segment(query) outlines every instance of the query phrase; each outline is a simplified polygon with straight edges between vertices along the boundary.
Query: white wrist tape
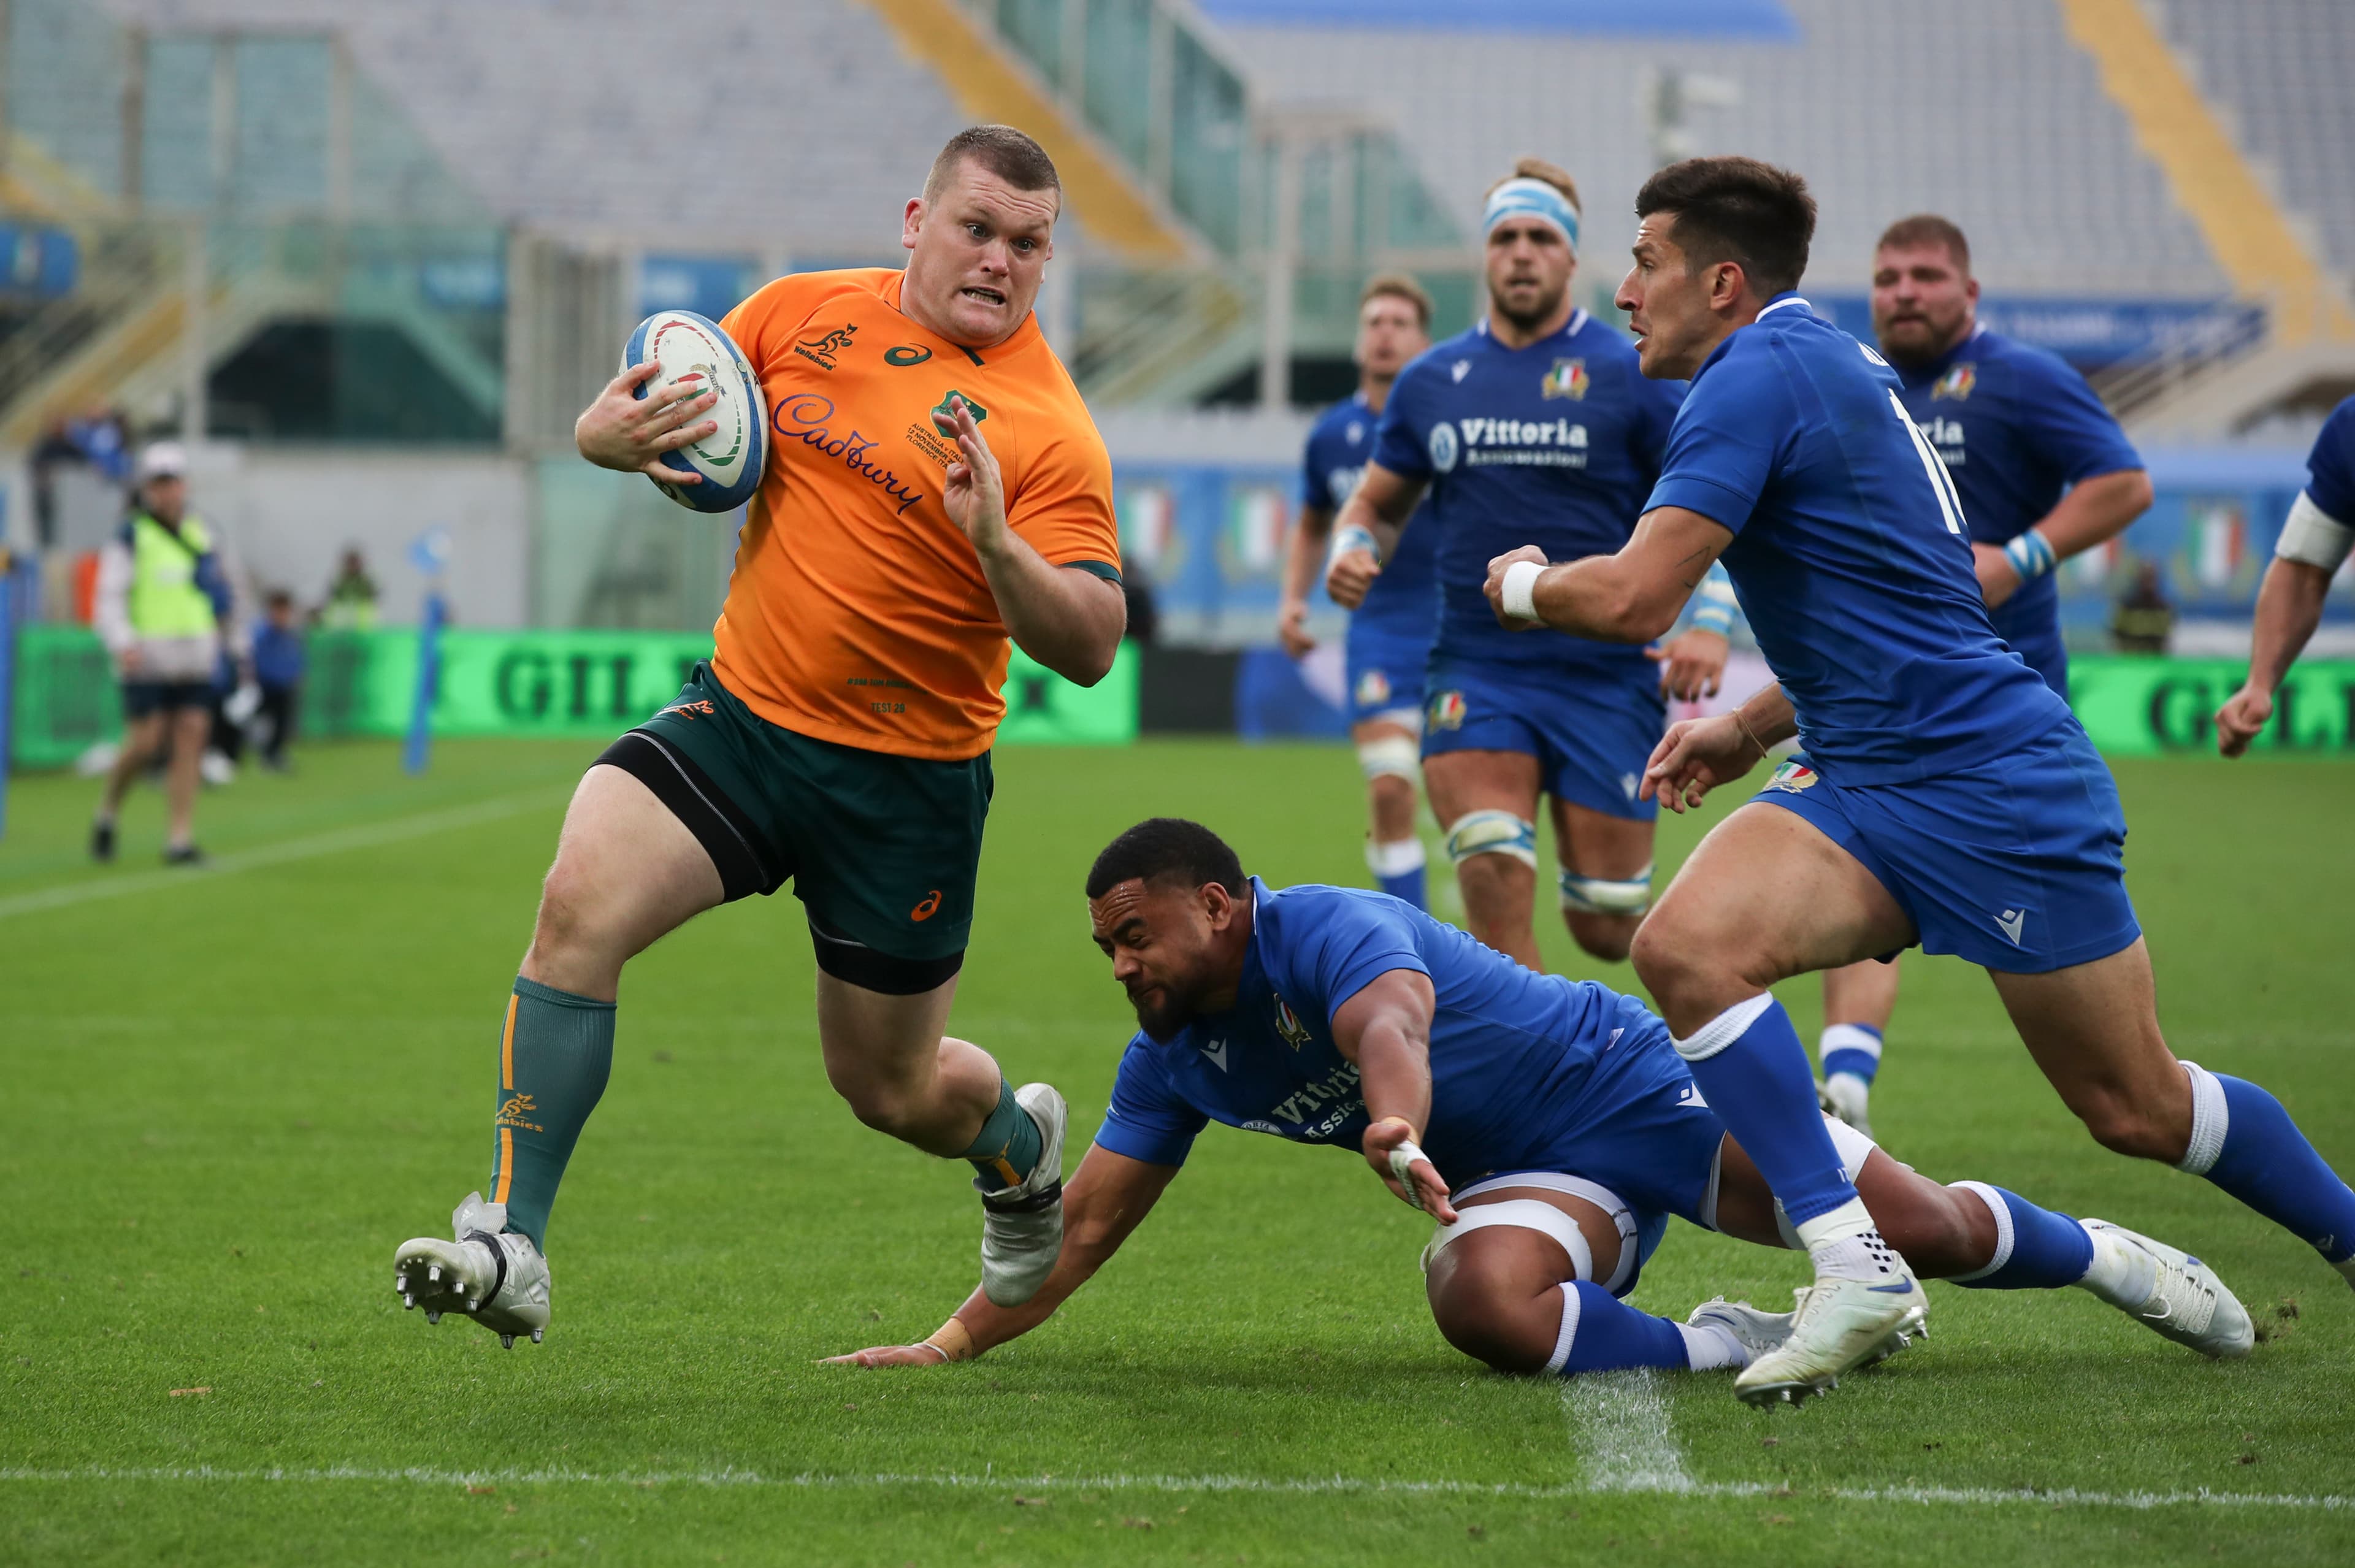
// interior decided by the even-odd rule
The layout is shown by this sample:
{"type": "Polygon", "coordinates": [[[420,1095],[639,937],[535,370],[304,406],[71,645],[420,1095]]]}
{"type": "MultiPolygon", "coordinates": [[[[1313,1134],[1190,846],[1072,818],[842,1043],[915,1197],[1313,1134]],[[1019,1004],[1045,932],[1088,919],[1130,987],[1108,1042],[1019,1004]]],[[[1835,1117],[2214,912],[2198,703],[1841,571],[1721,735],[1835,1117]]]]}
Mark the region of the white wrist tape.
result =
{"type": "Polygon", "coordinates": [[[1534,589],[1537,581],[1548,568],[1536,562],[1521,561],[1508,567],[1501,585],[1501,606],[1507,615],[1519,620],[1534,622],[1540,619],[1534,603],[1534,589]]]}
{"type": "Polygon", "coordinates": [[[1429,1159],[1416,1142],[1410,1138],[1390,1152],[1389,1158],[1394,1178],[1399,1181],[1411,1205],[1421,1211],[1423,1207],[1417,1185],[1411,1173],[1411,1168],[1415,1161],[1429,1159]]]}
{"type": "Polygon", "coordinates": [[[2355,528],[2343,524],[2316,506],[2302,490],[2286,517],[2275,549],[2275,557],[2317,566],[2334,573],[2355,547],[2355,528]]]}
{"type": "Polygon", "coordinates": [[[1359,550],[1373,555],[1379,565],[1380,553],[1377,540],[1369,529],[1359,524],[1335,529],[1328,549],[1327,567],[1345,554],[1359,550]]]}

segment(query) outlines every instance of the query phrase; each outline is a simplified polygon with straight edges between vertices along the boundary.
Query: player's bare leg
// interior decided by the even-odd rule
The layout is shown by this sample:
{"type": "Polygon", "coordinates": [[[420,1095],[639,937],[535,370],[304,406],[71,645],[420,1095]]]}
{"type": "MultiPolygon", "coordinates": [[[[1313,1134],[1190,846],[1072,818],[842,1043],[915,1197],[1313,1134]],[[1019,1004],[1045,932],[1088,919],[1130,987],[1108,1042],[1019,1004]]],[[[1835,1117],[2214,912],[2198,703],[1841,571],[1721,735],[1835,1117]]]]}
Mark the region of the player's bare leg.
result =
{"type": "Polygon", "coordinates": [[[2253,1083],[2177,1060],[2167,1046],[2157,1018],[2155,986],[2147,946],[2139,937],[2131,945],[2105,958],[2039,975],[1989,973],[2008,1012],[2041,1071],[2098,1142],[2117,1153],[2169,1163],[2206,1179],[2307,1243],[2355,1285],[2355,1192],[2318,1154],[2272,1094],[2253,1083]]]}
{"type": "Polygon", "coordinates": [[[816,981],[820,1037],[828,1079],[863,1123],[932,1154],[974,1161],[984,1202],[983,1280],[989,1299],[1004,1307],[1018,1306],[1035,1293],[1052,1269],[1062,1239],[1061,1157],[1068,1112],[1060,1094],[1042,1083],[1010,1091],[996,1062],[976,1045],[943,1033],[955,990],[954,977],[921,995],[894,996],[868,990],[821,971],[816,981]]]}
{"type": "MultiPolygon", "coordinates": [[[[2207,1265],[2172,1247],[2098,1220],[2080,1221],[2037,1206],[2016,1194],[1975,1180],[1943,1185],[1872,1149],[1857,1170],[1856,1185],[1882,1235],[1918,1275],[1981,1289],[2054,1289],[2077,1285],[2169,1339],[2215,1358],[2245,1357],[2254,1346],[2254,1328],[2242,1304],[2207,1265]]],[[[1730,1136],[1721,1154],[1717,1221],[1722,1232],[1765,1245],[1788,1246],[1792,1239],[1762,1175],[1730,1136]]]]}
{"type": "Polygon", "coordinates": [[[1886,962],[1871,960],[1826,971],[1823,976],[1824,1029],[1819,1040],[1818,1058],[1823,1080],[1821,1096],[1824,1108],[1870,1136],[1869,1095],[1879,1068],[1884,1038],[1899,995],[1899,962],[1893,955],[1886,962]]]}
{"type": "Polygon", "coordinates": [[[1796,814],[1754,802],[1738,809],[1703,838],[1638,933],[1632,956],[1703,1093],[1737,1133],[1785,1205],[1816,1266],[1817,1285],[1805,1295],[1787,1344],[1751,1364],[1735,1386],[1746,1400],[1795,1399],[1832,1386],[1841,1372],[1885,1352],[1893,1338],[1918,1327],[1926,1307],[1921,1290],[1884,1243],[1849,1179],[1818,1109],[1812,1069],[1788,1016],[1767,989],[1780,980],[1902,948],[1915,939],[1911,921],[1886,888],[1860,863],[1796,814]]]}
{"type": "Polygon", "coordinates": [[[610,1075],[618,981],[626,960],[724,897],[720,877],[699,841],[643,783],[620,768],[598,764],[585,773],[568,809],[554,865],[546,879],[531,943],[508,1004],[500,1039],[494,1168],[487,1192],[470,1194],[453,1214],[453,1239],[414,1238],[396,1252],[396,1290],[435,1322],[445,1310],[462,1312],[500,1333],[506,1344],[524,1333],[537,1339],[550,1317],[545,1238],[549,1210],[570,1153],[610,1075]]]}
{"type": "Polygon", "coordinates": [[[1381,890],[1424,908],[1425,856],[1417,824],[1419,763],[1419,735],[1408,725],[1376,717],[1358,721],[1350,733],[1367,779],[1369,819],[1367,861],[1381,890]]]}
{"type": "Polygon", "coordinates": [[[1619,1272],[1624,1238],[1612,1214],[1588,1199],[1546,1188],[1495,1189],[1462,1200],[1458,1229],[1484,1213],[1491,1222],[1450,1238],[1427,1254],[1426,1291],[1436,1325],[1452,1346],[1501,1371],[1563,1373],[1641,1367],[1700,1370],[1744,1365],[1789,1318],[1742,1308],[1721,1322],[1705,1321],[1698,1312],[1689,1326],[1641,1312],[1614,1298],[1597,1281],[1611,1281],[1619,1272]]]}
{"type": "Polygon", "coordinates": [[[1448,834],[1448,849],[1465,904],[1465,926],[1477,940],[1533,970],[1543,970],[1533,925],[1536,880],[1534,819],[1539,795],[1538,759],[1522,752],[1471,750],[1441,753],[1425,759],[1424,776],[1435,816],[1448,834]]]}
{"type": "Polygon", "coordinates": [[[1571,934],[1586,954],[1607,962],[1624,961],[1628,955],[1636,932],[1650,904],[1655,831],[1653,822],[1618,817],[1557,799],[1552,804],[1557,849],[1561,868],[1560,889],[1563,916],[1571,934]]]}

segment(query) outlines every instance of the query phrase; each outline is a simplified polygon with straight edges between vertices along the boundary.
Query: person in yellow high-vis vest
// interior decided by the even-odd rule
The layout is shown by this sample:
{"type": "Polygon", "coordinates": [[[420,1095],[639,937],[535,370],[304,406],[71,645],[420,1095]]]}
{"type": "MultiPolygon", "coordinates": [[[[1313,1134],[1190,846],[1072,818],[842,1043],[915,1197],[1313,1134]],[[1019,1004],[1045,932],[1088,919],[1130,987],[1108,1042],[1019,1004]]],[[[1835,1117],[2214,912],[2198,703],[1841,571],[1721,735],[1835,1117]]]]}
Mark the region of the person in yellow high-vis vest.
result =
{"type": "Polygon", "coordinates": [[[193,816],[217,672],[229,626],[230,592],[211,531],[188,511],[185,451],[176,443],[155,443],[141,453],[131,514],[101,556],[93,621],[112,658],[121,685],[126,729],[123,746],[108,775],[92,829],[91,852],[101,862],[114,858],[117,817],[123,798],[134,780],[169,748],[165,786],[170,823],[164,859],[170,865],[200,865],[203,858],[193,840],[193,816]]]}

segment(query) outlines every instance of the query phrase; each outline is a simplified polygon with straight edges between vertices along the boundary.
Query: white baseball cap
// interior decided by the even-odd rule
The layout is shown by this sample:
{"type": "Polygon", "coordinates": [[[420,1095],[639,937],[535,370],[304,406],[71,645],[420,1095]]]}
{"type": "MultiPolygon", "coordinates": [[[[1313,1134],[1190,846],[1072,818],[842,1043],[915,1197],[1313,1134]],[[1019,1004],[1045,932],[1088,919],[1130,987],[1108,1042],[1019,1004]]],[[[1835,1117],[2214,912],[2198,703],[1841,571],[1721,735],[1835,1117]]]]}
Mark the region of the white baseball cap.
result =
{"type": "Polygon", "coordinates": [[[149,444],[141,452],[136,464],[136,479],[142,484],[159,478],[184,478],[187,471],[186,452],[177,442],[159,441],[149,444]]]}

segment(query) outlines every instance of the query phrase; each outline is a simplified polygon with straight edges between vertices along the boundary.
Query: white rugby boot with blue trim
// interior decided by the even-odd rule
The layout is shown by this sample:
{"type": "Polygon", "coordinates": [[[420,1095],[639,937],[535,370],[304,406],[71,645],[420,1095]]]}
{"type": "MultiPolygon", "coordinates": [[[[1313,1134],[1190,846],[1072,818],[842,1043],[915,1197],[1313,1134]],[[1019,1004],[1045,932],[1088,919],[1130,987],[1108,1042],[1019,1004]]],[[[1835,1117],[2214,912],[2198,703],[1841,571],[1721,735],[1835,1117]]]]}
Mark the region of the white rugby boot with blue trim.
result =
{"type": "Polygon", "coordinates": [[[1926,1334],[1926,1296],[1919,1283],[1901,1263],[1877,1281],[1820,1276],[1813,1285],[1796,1291],[1792,1328],[1783,1344],[1753,1360],[1736,1380],[1736,1396],[1752,1405],[1797,1402],[1835,1388],[1841,1374],[1887,1359],[1926,1334]]]}
{"type": "Polygon", "coordinates": [[[506,1205],[487,1202],[474,1191],[453,1211],[453,1241],[416,1237],[397,1249],[395,1287],[408,1309],[423,1308],[428,1324],[437,1324],[445,1312],[459,1312],[498,1334],[503,1346],[510,1349],[519,1336],[539,1343],[549,1321],[550,1273],[546,1259],[527,1236],[506,1232],[506,1205]]]}
{"type": "Polygon", "coordinates": [[[2109,1243],[2124,1248],[2126,1253],[2106,1269],[2099,1260],[2083,1283],[2085,1288],[2167,1339],[2213,1358],[2235,1359],[2250,1355],[2254,1344],[2254,1324],[2244,1307],[2206,1264],[2168,1244],[2097,1218],[2079,1221],[2099,1249],[2109,1243]]]}
{"type": "Polygon", "coordinates": [[[1015,1091],[1015,1102],[1036,1124],[1041,1135],[1041,1154],[1029,1173],[1017,1187],[984,1193],[985,1226],[981,1252],[984,1291],[993,1305],[1007,1307],[1019,1306],[1034,1296],[1052,1271],[1059,1255],[1063,1231],[1061,1168],[1069,1110],[1060,1093],[1045,1083],[1032,1083],[1015,1091]]]}

